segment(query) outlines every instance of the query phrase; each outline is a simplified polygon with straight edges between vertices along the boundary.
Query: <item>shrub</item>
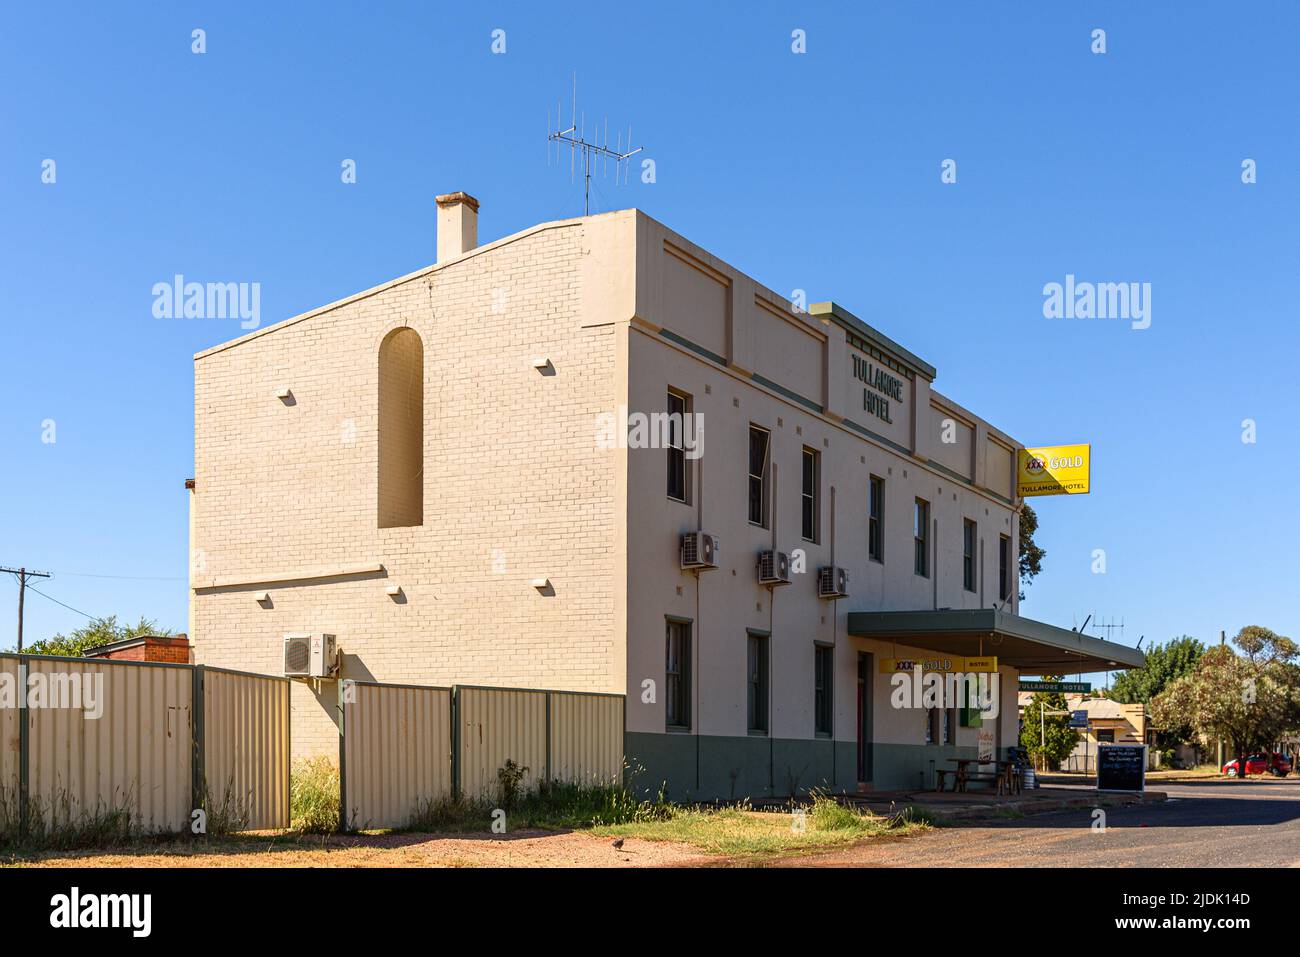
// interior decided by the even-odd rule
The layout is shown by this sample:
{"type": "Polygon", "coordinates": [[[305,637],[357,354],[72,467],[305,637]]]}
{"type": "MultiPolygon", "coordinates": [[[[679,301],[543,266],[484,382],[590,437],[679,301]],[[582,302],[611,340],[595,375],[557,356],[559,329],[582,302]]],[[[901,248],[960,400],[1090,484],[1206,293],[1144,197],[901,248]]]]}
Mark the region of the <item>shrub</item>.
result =
{"type": "Polygon", "coordinates": [[[513,809],[521,794],[523,779],[530,768],[518,765],[511,759],[507,759],[504,766],[498,770],[497,774],[499,787],[498,796],[499,806],[508,811],[513,809]]]}
{"type": "Polygon", "coordinates": [[[333,833],[339,829],[340,777],[338,766],[327,757],[320,756],[299,761],[292,769],[290,786],[291,826],[305,833],[333,833]]]}

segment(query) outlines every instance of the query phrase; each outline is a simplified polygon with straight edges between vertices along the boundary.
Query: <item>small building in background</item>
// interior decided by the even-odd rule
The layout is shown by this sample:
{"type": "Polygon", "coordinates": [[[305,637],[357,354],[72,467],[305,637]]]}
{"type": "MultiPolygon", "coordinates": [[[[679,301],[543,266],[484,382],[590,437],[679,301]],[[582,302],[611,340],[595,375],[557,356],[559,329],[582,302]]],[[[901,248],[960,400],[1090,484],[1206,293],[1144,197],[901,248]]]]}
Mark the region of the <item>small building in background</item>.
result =
{"type": "MultiPolygon", "coordinates": [[[[1079,740],[1075,749],[1061,764],[1061,771],[1095,773],[1098,746],[1108,744],[1148,744],[1148,767],[1155,768],[1158,760],[1153,739],[1153,730],[1147,716],[1145,705],[1141,703],[1123,704],[1107,698],[1074,693],[1065,695],[1066,709],[1073,713],[1086,712],[1088,721],[1087,728],[1077,728],[1079,740]]],[[[1019,692],[1019,706],[1023,721],[1037,721],[1036,717],[1027,711],[1034,695],[1029,692],[1019,692]]]]}
{"type": "Polygon", "coordinates": [[[83,653],[83,657],[116,660],[191,664],[191,647],[187,635],[183,633],[172,636],[141,635],[95,647],[83,653]]]}

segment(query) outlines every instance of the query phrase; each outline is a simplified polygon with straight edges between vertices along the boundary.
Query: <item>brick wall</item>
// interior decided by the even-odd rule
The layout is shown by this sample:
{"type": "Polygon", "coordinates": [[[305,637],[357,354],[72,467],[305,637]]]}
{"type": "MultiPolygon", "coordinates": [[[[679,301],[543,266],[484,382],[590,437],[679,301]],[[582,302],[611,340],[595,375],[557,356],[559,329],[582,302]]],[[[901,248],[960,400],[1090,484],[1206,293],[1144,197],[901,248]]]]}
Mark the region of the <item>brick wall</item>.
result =
{"type": "MultiPolygon", "coordinates": [[[[196,487],[191,500],[194,586],[191,620],[197,662],[280,674],[284,633],[322,631],[337,634],[347,677],[418,683],[474,683],[622,692],[623,668],[615,636],[615,455],[594,453],[596,414],[615,407],[615,328],[580,321],[590,220],[543,226],[196,357],[196,487]],[[379,347],[386,335],[405,324],[419,334],[424,351],[423,526],[378,528],[379,347]],[[383,564],[384,573],[303,579],[371,562],[383,564]],[[530,362],[537,354],[551,359],[553,375],[540,373],[530,362]],[[529,583],[540,576],[551,579],[554,594],[542,594],[529,583]],[[293,390],[291,404],[275,397],[281,385],[293,390]],[[397,600],[384,593],[394,583],[403,589],[397,600]]],[[[318,694],[302,682],[294,687],[294,754],[337,753],[333,684],[318,694]]]]}
{"type": "Polygon", "coordinates": [[[145,636],[126,642],[117,642],[100,649],[94,649],[86,653],[86,657],[103,658],[114,660],[164,662],[185,664],[190,663],[191,646],[185,634],[174,636],[145,636]]]}

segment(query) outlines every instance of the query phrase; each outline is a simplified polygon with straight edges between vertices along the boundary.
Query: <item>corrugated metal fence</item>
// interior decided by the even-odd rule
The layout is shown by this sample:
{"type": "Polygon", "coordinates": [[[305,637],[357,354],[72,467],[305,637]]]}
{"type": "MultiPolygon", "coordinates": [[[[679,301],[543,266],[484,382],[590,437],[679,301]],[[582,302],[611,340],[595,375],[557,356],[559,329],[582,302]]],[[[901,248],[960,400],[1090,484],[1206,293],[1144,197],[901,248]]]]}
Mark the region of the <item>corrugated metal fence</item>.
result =
{"type": "Polygon", "coordinates": [[[443,688],[346,681],[340,684],[342,727],[340,766],[343,780],[341,816],[345,829],[407,826],[425,804],[459,795],[474,799],[494,799],[499,789],[498,772],[510,760],[525,770],[521,783],[523,790],[535,789],[541,781],[601,785],[621,781],[624,757],[624,697],[620,695],[470,686],[443,688]]]}
{"type": "Polygon", "coordinates": [[[452,691],[448,688],[345,681],[340,688],[343,733],[340,740],[340,764],[342,783],[341,821],[344,829],[363,827],[405,827],[425,803],[451,795],[453,784],[451,739],[452,717],[452,691]]]}
{"type": "Polygon", "coordinates": [[[203,704],[201,768],[204,804],[209,814],[222,813],[238,822],[237,830],[288,828],[290,817],[290,680],[200,665],[196,670],[203,704]]]}
{"type": "Polygon", "coordinates": [[[225,814],[231,829],[288,827],[288,783],[289,751],[287,679],[222,671],[192,665],[26,655],[0,655],[0,833],[79,826],[109,815],[128,815],[133,832],[190,832],[194,810],[225,814]]]}

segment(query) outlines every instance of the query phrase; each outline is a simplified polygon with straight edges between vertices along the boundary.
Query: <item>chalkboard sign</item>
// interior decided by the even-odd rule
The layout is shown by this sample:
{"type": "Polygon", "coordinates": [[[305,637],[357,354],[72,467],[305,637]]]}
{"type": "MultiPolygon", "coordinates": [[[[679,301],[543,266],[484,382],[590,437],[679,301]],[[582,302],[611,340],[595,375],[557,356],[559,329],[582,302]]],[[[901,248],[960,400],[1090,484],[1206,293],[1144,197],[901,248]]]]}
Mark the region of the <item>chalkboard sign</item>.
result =
{"type": "Polygon", "coordinates": [[[1146,745],[1099,745],[1098,750],[1097,769],[1097,789],[1103,791],[1143,792],[1145,783],[1146,745]]]}

